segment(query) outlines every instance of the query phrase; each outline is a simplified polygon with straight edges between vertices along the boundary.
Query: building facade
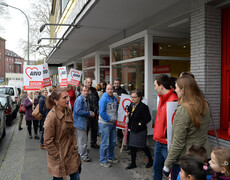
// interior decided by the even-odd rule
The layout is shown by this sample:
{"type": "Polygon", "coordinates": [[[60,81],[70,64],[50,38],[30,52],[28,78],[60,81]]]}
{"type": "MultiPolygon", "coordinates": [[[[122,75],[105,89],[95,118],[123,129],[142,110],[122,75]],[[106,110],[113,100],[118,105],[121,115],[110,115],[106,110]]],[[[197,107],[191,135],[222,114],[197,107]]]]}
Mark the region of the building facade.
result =
{"type": "Polygon", "coordinates": [[[5,69],[6,73],[21,73],[21,74],[23,73],[23,69],[24,59],[22,58],[14,52],[7,49],[5,51],[5,69]]]}
{"type": "MultiPolygon", "coordinates": [[[[68,70],[73,67],[83,71],[83,80],[87,77],[91,77],[96,85],[100,81],[113,82],[113,79],[119,77],[122,81],[122,86],[128,91],[135,89],[142,90],[154,117],[156,113],[157,96],[153,87],[153,82],[156,75],[161,73],[165,73],[176,78],[183,71],[191,71],[195,76],[196,80],[204,94],[205,98],[209,101],[212,112],[212,118],[213,122],[210,123],[210,139],[213,145],[217,143],[213,129],[217,129],[219,140],[222,146],[230,147],[230,140],[228,132],[230,117],[230,48],[230,3],[226,0],[170,0],[160,1],[154,0],[150,1],[128,0],[124,1],[120,0],[95,0],[63,1],[57,0],[53,1],[51,14],[50,23],[61,24],[69,24],[69,26],[57,26],[51,30],[51,37],[61,37],[61,39],[55,42],[56,46],[51,51],[46,61],[50,67],[59,64],[66,66],[68,70]]],[[[153,130],[151,124],[149,130],[150,135],[153,130]]]]}

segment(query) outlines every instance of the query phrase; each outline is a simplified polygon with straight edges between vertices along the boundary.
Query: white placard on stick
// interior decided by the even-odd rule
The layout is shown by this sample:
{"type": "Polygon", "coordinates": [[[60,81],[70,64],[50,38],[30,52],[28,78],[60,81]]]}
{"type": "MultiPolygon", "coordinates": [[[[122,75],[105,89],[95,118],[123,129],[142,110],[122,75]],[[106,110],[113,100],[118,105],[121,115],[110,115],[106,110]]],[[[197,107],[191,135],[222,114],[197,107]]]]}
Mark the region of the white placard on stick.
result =
{"type": "Polygon", "coordinates": [[[68,77],[68,84],[74,85],[74,86],[78,87],[80,82],[82,71],[77,71],[79,70],[73,69],[71,67],[68,77]]]}
{"type": "Polygon", "coordinates": [[[23,74],[24,78],[24,90],[28,91],[37,91],[43,88],[43,66],[41,65],[26,65],[28,66],[24,66],[23,74]]]}
{"type": "Polygon", "coordinates": [[[58,67],[59,81],[59,86],[62,87],[66,87],[67,85],[67,77],[66,66],[61,66],[63,67],[58,67]]]}

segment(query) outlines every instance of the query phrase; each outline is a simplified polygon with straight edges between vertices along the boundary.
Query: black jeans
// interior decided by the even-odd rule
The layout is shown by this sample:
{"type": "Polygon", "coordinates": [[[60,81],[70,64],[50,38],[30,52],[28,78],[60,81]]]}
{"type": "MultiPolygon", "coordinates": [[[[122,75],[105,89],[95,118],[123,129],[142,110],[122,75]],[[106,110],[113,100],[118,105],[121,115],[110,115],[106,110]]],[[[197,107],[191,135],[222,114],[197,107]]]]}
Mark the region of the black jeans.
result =
{"type": "Polygon", "coordinates": [[[38,125],[38,120],[29,120],[31,121],[26,121],[27,128],[29,135],[33,135],[31,133],[32,124],[33,122],[34,131],[35,135],[37,135],[38,125]]]}
{"type": "Polygon", "coordinates": [[[136,165],[136,154],[138,150],[139,149],[141,150],[147,155],[149,162],[153,161],[151,153],[148,147],[146,146],[145,148],[138,148],[136,147],[130,146],[131,152],[131,163],[132,165],[136,165]]]}
{"type": "Polygon", "coordinates": [[[91,133],[91,139],[90,144],[93,145],[91,144],[96,144],[97,140],[98,125],[98,121],[96,117],[96,116],[93,118],[89,118],[88,121],[87,135],[90,129],[91,133]]]}

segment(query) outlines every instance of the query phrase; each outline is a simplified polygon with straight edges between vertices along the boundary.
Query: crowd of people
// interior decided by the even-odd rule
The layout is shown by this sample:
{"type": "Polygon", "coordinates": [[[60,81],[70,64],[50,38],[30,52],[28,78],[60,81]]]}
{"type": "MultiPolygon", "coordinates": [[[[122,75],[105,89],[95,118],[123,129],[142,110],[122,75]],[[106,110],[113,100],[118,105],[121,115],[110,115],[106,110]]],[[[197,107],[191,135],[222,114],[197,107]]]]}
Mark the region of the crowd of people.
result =
{"type": "MultiPolygon", "coordinates": [[[[146,145],[147,135],[147,125],[151,120],[151,114],[148,106],[142,102],[142,91],[136,89],[130,93],[132,101],[126,110],[125,115],[129,130],[127,148],[130,152],[131,158],[131,163],[124,169],[129,170],[137,167],[136,160],[138,150],[142,150],[146,154],[148,161],[145,167],[149,168],[153,166],[153,180],[160,180],[165,176],[170,176],[174,180],[185,180],[189,179],[193,180],[214,179],[230,179],[230,149],[224,148],[211,148],[208,137],[208,130],[210,119],[210,107],[191,72],[182,72],[179,78],[174,78],[164,74],[158,75],[154,81],[155,90],[159,97],[157,113],[154,122],[153,140],[155,141],[154,152],[153,158],[148,146],[146,145]],[[170,145],[168,149],[167,126],[167,102],[177,102],[178,105],[172,119],[172,133],[170,145]]],[[[114,163],[119,163],[119,161],[115,156],[114,150],[116,143],[120,148],[124,139],[124,130],[116,128],[116,122],[118,118],[118,109],[121,94],[128,94],[126,90],[121,87],[121,79],[115,78],[113,85],[105,82],[100,82],[95,88],[91,86],[93,82],[91,78],[86,78],[85,83],[81,85],[77,88],[71,85],[66,88],[56,87],[51,87],[48,92],[46,88],[41,89],[39,93],[35,93],[30,91],[26,92],[22,91],[19,102],[25,106],[25,112],[21,112],[18,129],[21,130],[22,119],[25,114],[25,117],[29,138],[32,139],[32,124],[33,126],[35,139],[40,139],[40,149],[47,149],[47,155],[48,169],[54,180],[58,179],[62,179],[69,175],[72,180],[80,180],[81,163],[92,161],[87,147],[88,143],[88,134],[90,134],[90,143],[91,148],[99,149],[100,160],[99,164],[104,167],[109,168],[114,163]],[[31,114],[37,105],[39,107],[39,111],[42,115],[42,120],[38,120],[31,114]],[[40,129],[41,137],[37,136],[40,129]],[[98,145],[98,136],[101,140],[98,145]]]]}

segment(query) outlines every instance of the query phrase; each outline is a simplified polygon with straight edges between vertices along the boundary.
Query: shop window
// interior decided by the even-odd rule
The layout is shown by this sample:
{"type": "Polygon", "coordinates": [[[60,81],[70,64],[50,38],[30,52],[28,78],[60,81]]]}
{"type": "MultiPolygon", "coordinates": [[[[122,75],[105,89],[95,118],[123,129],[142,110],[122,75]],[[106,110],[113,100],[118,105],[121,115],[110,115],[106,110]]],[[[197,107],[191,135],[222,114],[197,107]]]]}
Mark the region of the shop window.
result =
{"type": "Polygon", "coordinates": [[[112,62],[116,62],[129,59],[140,57],[144,56],[144,38],[140,38],[142,39],[139,39],[130,43],[128,43],[119,47],[113,49],[112,52],[112,62]]]}
{"type": "Polygon", "coordinates": [[[178,77],[181,72],[186,71],[190,71],[190,40],[187,38],[179,38],[159,37],[153,37],[153,66],[170,66],[170,76],[177,77],[178,77]]]}
{"type": "Polygon", "coordinates": [[[139,61],[114,65],[112,67],[113,70],[112,75],[113,78],[120,78],[121,80],[121,86],[130,94],[132,90],[138,89],[144,92],[144,60],[141,60],[139,61]]]}

